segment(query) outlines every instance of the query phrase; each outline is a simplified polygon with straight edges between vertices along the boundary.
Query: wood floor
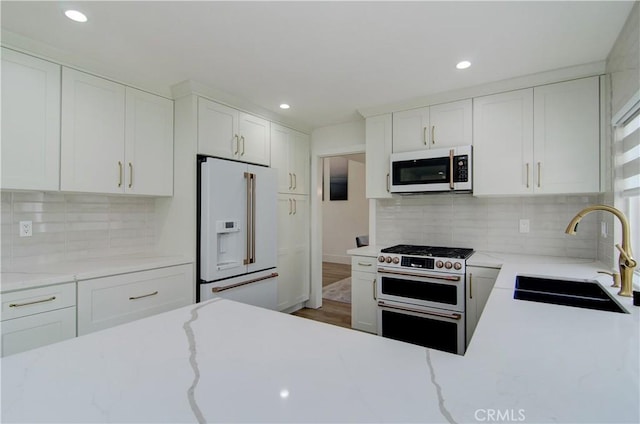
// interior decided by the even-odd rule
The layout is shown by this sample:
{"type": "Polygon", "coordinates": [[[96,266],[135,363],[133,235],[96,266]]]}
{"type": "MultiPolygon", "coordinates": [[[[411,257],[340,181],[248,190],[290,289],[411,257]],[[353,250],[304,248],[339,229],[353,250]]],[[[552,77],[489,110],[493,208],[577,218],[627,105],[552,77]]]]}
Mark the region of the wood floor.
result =
{"type": "MultiPolygon", "coordinates": [[[[294,315],[347,328],[351,328],[351,304],[344,303],[325,299],[323,299],[323,304],[321,308],[316,309],[304,308],[293,313],[294,315]]],[[[351,265],[323,262],[323,287],[340,280],[350,277],[351,273],[351,265]]]]}

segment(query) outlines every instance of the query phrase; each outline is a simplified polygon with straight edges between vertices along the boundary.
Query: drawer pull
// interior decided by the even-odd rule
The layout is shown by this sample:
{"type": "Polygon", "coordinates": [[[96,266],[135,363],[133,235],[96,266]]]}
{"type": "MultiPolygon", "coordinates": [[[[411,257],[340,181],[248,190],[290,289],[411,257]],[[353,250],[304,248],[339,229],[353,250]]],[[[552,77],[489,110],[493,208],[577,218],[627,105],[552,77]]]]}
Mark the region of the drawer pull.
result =
{"type": "Polygon", "coordinates": [[[358,262],[358,265],[363,266],[373,266],[371,265],[373,264],[369,263],[358,262]]]}
{"type": "Polygon", "coordinates": [[[9,304],[9,307],[20,307],[25,306],[42,303],[53,301],[56,299],[56,295],[46,299],[28,302],[22,303],[15,303],[9,304]]]}
{"type": "Polygon", "coordinates": [[[156,295],[160,292],[157,291],[154,291],[154,292],[147,294],[139,296],[129,297],[129,300],[135,300],[139,299],[156,295]]]}

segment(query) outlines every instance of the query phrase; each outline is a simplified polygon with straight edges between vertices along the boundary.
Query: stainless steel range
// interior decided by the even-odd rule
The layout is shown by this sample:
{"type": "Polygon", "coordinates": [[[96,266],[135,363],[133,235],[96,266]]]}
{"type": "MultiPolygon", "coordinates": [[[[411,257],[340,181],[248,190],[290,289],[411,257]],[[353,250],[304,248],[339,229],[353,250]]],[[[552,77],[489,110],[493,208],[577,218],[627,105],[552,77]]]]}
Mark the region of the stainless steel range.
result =
{"type": "Polygon", "coordinates": [[[398,245],[381,250],[378,260],[376,293],[378,301],[378,334],[382,336],[463,355],[466,348],[465,337],[465,285],[466,259],[473,254],[474,249],[411,245],[398,245]]]}

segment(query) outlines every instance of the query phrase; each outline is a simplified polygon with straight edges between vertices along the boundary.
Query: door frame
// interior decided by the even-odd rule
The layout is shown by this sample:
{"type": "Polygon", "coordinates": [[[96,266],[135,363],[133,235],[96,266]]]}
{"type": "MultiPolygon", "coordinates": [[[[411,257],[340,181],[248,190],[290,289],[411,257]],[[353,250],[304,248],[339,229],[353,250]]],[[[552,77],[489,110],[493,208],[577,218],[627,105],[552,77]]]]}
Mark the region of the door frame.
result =
{"type": "MultiPolygon", "coordinates": [[[[309,308],[318,308],[322,306],[322,220],[322,159],[326,157],[365,153],[366,148],[366,144],[356,144],[346,146],[327,148],[321,148],[317,150],[312,150],[311,155],[311,181],[310,186],[312,191],[310,195],[310,274],[311,279],[309,300],[307,301],[305,306],[309,308]]],[[[375,225],[371,226],[375,221],[375,200],[369,199],[369,222],[370,244],[374,244],[375,240],[371,236],[375,231],[375,225]]]]}

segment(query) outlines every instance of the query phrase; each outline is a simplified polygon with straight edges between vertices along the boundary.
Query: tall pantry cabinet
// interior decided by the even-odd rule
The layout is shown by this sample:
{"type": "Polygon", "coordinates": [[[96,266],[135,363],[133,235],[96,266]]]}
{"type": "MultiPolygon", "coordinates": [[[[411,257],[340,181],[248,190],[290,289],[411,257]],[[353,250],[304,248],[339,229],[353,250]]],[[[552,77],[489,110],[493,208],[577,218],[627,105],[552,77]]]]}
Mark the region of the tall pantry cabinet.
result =
{"type": "Polygon", "coordinates": [[[272,123],[271,128],[271,165],[278,170],[278,280],[278,310],[285,311],[298,308],[301,304],[309,299],[310,284],[310,219],[308,178],[309,172],[309,137],[297,131],[272,123]]]}

